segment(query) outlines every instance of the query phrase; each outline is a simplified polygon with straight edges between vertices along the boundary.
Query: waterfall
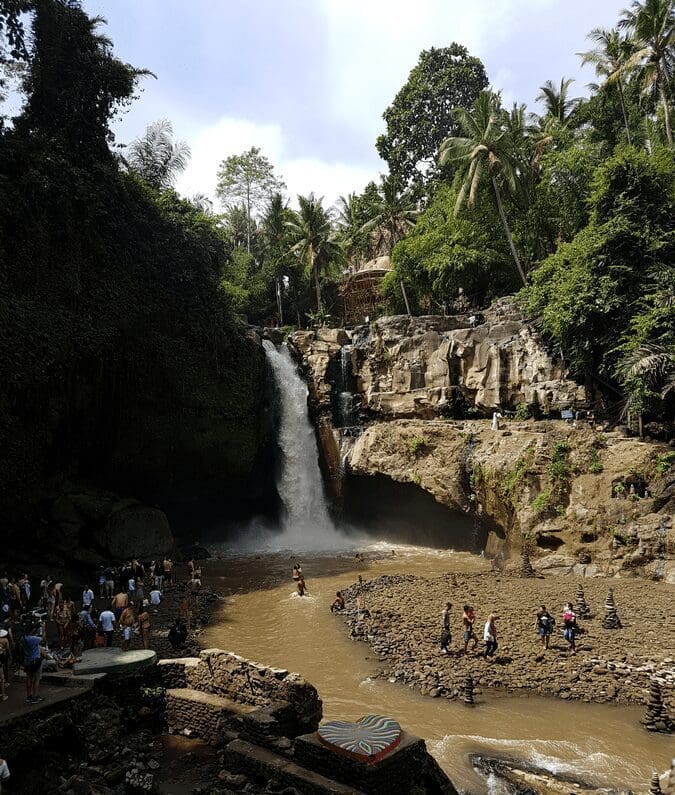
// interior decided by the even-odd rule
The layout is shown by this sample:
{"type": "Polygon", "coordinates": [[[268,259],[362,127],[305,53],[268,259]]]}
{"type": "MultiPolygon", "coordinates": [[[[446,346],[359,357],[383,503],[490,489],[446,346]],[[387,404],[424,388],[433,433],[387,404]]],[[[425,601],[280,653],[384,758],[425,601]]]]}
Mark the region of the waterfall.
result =
{"type": "Polygon", "coordinates": [[[278,441],[283,456],[277,477],[277,489],[285,509],[281,536],[277,541],[285,548],[293,548],[299,552],[309,549],[337,549],[345,546],[345,539],[336,529],[329,514],[320,470],[318,464],[318,451],[314,429],[309,419],[307,403],[308,390],[295,365],[285,344],[277,349],[272,342],[265,340],[264,345],[267,358],[272,370],[279,398],[280,424],[278,441]]]}
{"type": "Polygon", "coordinates": [[[349,390],[350,380],[350,360],[352,345],[343,345],[341,352],[341,360],[340,379],[338,399],[338,411],[340,423],[340,427],[350,427],[355,425],[355,421],[353,408],[354,402],[354,394],[349,390]]]}

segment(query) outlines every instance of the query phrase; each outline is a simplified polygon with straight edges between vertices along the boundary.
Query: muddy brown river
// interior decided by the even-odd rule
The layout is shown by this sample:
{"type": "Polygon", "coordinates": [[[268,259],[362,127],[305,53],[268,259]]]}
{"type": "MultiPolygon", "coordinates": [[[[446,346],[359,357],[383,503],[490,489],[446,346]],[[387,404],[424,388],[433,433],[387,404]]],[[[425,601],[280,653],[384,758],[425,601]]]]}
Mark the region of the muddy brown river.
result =
{"type": "Polygon", "coordinates": [[[206,646],[230,650],[247,657],[298,672],[317,687],[324,704],[324,718],[352,720],[374,711],[397,718],[405,729],[426,739],[429,749],[459,789],[469,793],[500,793],[499,785],[487,782],[472,769],[468,756],[473,753],[520,758],[552,772],[572,772],[589,784],[646,792],[652,770],[666,770],[675,751],[673,737],[649,735],[641,726],[642,709],[622,706],[577,703],[539,697],[514,696],[485,690],[472,710],[459,702],[424,697],[409,687],[373,677],[378,669],[378,659],[365,643],[350,640],[340,617],[329,612],[329,606],[336,591],[354,582],[361,573],[365,579],[387,573],[414,573],[429,575],[451,571],[472,572],[488,568],[483,558],[467,554],[397,546],[395,558],[383,543],[375,548],[384,559],[357,565],[352,555],[327,555],[301,560],[310,596],[297,598],[290,573],[294,558],[280,552],[206,563],[211,584],[230,593],[200,640],[206,646]]]}

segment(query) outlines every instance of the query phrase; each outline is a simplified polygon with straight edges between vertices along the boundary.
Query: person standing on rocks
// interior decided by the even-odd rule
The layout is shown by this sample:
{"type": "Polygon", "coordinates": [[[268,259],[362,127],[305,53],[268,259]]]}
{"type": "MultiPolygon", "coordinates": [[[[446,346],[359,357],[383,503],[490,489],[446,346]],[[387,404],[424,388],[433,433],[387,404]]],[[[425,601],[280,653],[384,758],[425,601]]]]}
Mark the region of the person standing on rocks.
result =
{"type": "Polygon", "coordinates": [[[550,639],[555,621],[543,604],[537,613],[536,620],[536,629],[540,638],[541,644],[545,650],[549,648],[550,639]]]}
{"type": "Polygon", "coordinates": [[[485,659],[491,659],[494,655],[498,646],[497,641],[497,634],[495,620],[497,618],[496,614],[490,614],[484,626],[484,640],[486,644],[486,647],[484,655],[485,659]]]}
{"type": "Polygon", "coordinates": [[[34,704],[44,700],[38,693],[42,666],[42,644],[45,634],[45,625],[43,622],[41,625],[33,627],[23,638],[23,655],[24,653],[23,665],[26,678],[27,703],[34,704]]]}
{"type": "Polygon", "coordinates": [[[345,609],[345,600],[340,591],[336,592],[336,597],[332,604],[330,608],[331,612],[340,612],[345,609]]]}
{"type": "Polygon", "coordinates": [[[463,615],[462,619],[463,629],[464,654],[467,654],[468,644],[473,638],[473,649],[475,649],[478,643],[478,639],[475,634],[474,629],[475,616],[473,608],[468,605],[463,605],[463,615]]]}
{"type": "Polygon", "coordinates": [[[452,604],[448,601],[442,615],[442,625],[440,641],[440,653],[446,655],[449,653],[448,646],[451,642],[452,638],[451,633],[451,626],[450,619],[452,604]]]}
{"type": "Polygon", "coordinates": [[[129,606],[124,609],[119,619],[119,623],[122,629],[123,636],[121,649],[124,651],[128,651],[132,637],[133,626],[137,621],[137,619],[133,603],[130,603],[129,606]]]}
{"type": "Polygon", "coordinates": [[[574,612],[572,603],[568,603],[563,613],[564,635],[566,641],[568,642],[570,654],[576,654],[575,641],[579,629],[577,624],[576,615],[574,612]]]}
{"type": "Polygon", "coordinates": [[[144,602],[140,613],[139,611],[138,619],[143,646],[146,650],[150,648],[150,629],[151,625],[149,613],[147,609],[147,602],[144,602]]]}
{"type": "Polygon", "coordinates": [[[114,626],[116,622],[116,617],[112,610],[108,609],[101,612],[99,619],[101,630],[105,637],[106,647],[111,647],[113,642],[114,626]]]}
{"type": "Polygon", "coordinates": [[[124,609],[128,606],[130,601],[127,592],[121,591],[113,597],[111,604],[114,615],[116,620],[118,621],[124,609]]]}
{"type": "Polygon", "coordinates": [[[82,608],[90,608],[94,601],[95,596],[93,590],[89,586],[85,584],[82,595],[82,608]]]}

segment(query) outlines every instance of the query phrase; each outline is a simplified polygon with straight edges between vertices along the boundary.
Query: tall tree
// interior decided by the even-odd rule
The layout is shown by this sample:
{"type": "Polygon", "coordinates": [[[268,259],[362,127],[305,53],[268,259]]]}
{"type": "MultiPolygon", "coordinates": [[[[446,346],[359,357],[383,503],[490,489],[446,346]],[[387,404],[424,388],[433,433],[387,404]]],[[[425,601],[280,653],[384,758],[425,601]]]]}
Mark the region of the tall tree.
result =
{"type": "Polygon", "coordinates": [[[630,8],[623,11],[624,16],[619,23],[619,27],[628,30],[633,38],[636,50],[623,67],[623,71],[638,70],[643,84],[643,90],[647,95],[656,91],[662,104],[667,141],[669,145],[674,144],[671,125],[669,88],[675,67],[675,0],[634,0],[630,8]]]}
{"type": "Polygon", "coordinates": [[[146,182],[156,189],[166,189],[172,187],[178,174],[187,167],[192,152],[185,141],[173,141],[173,130],[171,122],[165,118],[155,122],[148,126],[144,135],[133,141],[130,145],[127,160],[130,169],[146,182]]]}
{"type": "Polygon", "coordinates": [[[453,42],[449,47],[422,51],[418,63],[412,70],[407,81],[383,115],[388,131],[377,139],[376,146],[378,153],[388,164],[390,173],[404,186],[414,183],[421,184],[435,175],[436,160],[440,144],[449,134],[456,135],[459,131],[454,113],[455,108],[470,109],[478,95],[489,83],[481,60],[470,55],[465,47],[453,42]]]}
{"type": "Polygon", "coordinates": [[[578,53],[582,61],[582,65],[590,64],[594,66],[597,77],[602,79],[602,83],[590,87],[601,90],[613,85],[617,87],[628,143],[632,143],[624,92],[624,83],[625,77],[623,70],[631,53],[631,46],[629,41],[621,35],[617,29],[594,28],[587,37],[597,45],[592,49],[583,53],[578,53]]]}
{"type": "Polygon", "coordinates": [[[372,206],[373,217],[361,228],[365,232],[375,235],[374,245],[376,250],[386,250],[390,257],[395,244],[404,238],[407,232],[414,224],[418,214],[417,206],[415,201],[409,192],[401,190],[399,180],[392,175],[382,176],[378,193],[379,201],[372,206]]]}
{"type": "Polygon", "coordinates": [[[297,218],[287,223],[293,242],[292,250],[314,279],[317,307],[318,314],[323,310],[320,281],[321,271],[327,267],[331,261],[341,256],[341,249],[334,239],[330,216],[322,205],[322,199],[311,194],[307,196],[298,196],[299,208],[299,213],[297,218]]]}
{"type": "Polygon", "coordinates": [[[275,176],[273,166],[257,147],[253,147],[240,155],[232,155],[221,162],[218,173],[217,194],[225,206],[229,207],[243,203],[246,210],[247,224],[247,251],[251,251],[251,228],[252,214],[262,209],[272,194],[285,188],[284,182],[275,176]]]}
{"type": "Polygon", "coordinates": [[[569,87],[575,81],[571,78],[566,78],[562,77],[558,88],[551,80],[547,80],[540,88],[540,92],[536,98],[536,102],[544,102],[545,112],[545,117],[554,121],[563,126],[567,124],[573,111],[579,100],[578,98],[569,98],[569,87]]]}
{"type": "Polygon", "coordinates": [[[32,29],[31,60],[24,87],[27,97],[23,113],[17,121],[17,127],[23,133],[48,139],[53,146],[73,154],[82,161],[112,158],[108,145],[114,139],[110,125],[122,106],[130,104],[138,78],[150,72],[132,67],[113,57],[111,40],[97,31],[104,20],[100,17],[90,18],[68,0],[32,0],[35,13],[32,29]]]}
{"type": "Polygon", "coordinates": [[[463,170],[463,178],[461,188],[458,194],[455,209],[456,215],[465,201],[471,209],[475,205],[482,178],[486,175],[492,187],[500,218],[514,261],[523,284],[528,283],[515,246],[504,208],[500,184],[515,193],[518,173],[518,154],[509,131],[505,112],[501,108],[498,95],[488,92],[481,92],[471,112],[461,109],[456,109],[456,120],[465,136],[452,136],[445,139],[441,146],[440,158],[441,164],[452,163],[463,170]]]}

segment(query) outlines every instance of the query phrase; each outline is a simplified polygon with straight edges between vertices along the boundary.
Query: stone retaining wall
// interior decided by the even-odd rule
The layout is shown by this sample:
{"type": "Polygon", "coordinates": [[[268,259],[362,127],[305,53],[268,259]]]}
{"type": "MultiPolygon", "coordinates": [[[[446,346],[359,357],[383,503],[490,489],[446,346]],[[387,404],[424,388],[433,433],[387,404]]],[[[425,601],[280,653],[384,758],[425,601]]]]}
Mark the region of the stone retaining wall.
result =
{"type": "Polygon", "coordinates": [[[167,690],[165,696],[166,715],[168,726],[176,732],[194,734],[210,742],[216,743],[220,738],[229,720],[241,713],[242,707],[223,697],[187,688],[167,690]]]}
{"type": "MultiPolygon", "coordinates": [[[[246,733],[257,740],[282,736],[292,737],[316,730],[322,717],[322,704],[314,687],[297,674],[251,661],[232,653],[216,649],[202,651],[200,657],[161,661],[158,666],[162,685],[169,690],[185,689],[228,699],[245,708],[239,712],[248,714],[238,722],[246,733]]],[[[211,716],[202,724],[202,708],[195,707],[193,731],[201,736],[210,731],[211,716]]]]}

